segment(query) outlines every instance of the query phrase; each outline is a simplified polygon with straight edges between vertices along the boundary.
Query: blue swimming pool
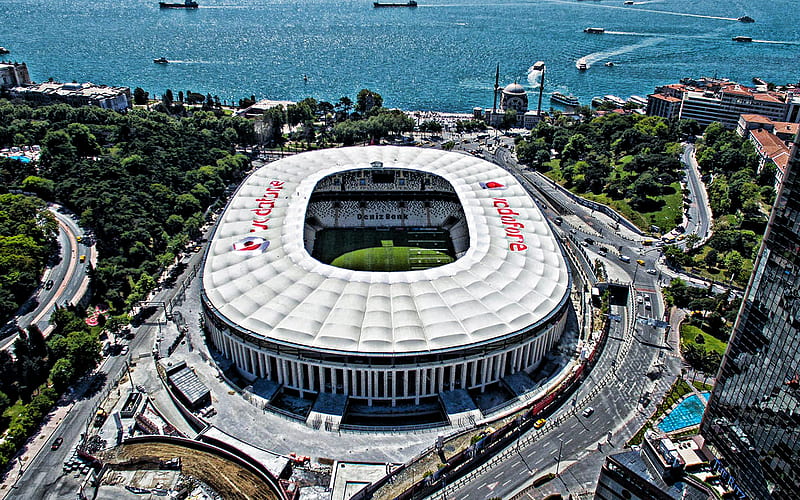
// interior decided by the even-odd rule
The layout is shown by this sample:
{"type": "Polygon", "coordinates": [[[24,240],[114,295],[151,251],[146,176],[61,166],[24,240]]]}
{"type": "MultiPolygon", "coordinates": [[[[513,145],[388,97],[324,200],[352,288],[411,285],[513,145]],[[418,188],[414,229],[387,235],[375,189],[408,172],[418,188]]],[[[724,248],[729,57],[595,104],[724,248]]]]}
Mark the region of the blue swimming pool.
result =
{"type": "Polygon", "coordinates": [[[697,395],[693,394],[687,397],[667,414],[661,422],[656,426],[663,431],[669,433],[682,428],[698,425],[701,421],[705,408],[705,403],[708,399],[709,392],[701,393],[705,401],[701,401],[697,395]]]}
{"type": "Polygon", "coordinates": [[[32,160],[28,157],[23,155],[16,155],[14,156],[9,156],[10,159],[14,159],[24,163],[28,163],[32,160]]]}

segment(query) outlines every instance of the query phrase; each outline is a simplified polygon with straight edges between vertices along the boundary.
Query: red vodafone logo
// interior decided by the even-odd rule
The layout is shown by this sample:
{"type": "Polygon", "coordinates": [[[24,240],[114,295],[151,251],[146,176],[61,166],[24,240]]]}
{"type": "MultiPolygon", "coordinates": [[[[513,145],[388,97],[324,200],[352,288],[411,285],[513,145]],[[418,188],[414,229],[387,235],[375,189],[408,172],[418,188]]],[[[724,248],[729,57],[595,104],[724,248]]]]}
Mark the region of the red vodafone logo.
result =
{"type": "Polygon", "coordinates": [[[269,241],[259,237],[247,237],[235,242],[232,246],[234,251],[252,254],[259,254],[265,252],[269,245],[269,241]]]}
{"type": "Polygon", "coordinates": [[[484,189],[494,190],[498,190],[505,189],[506,186],[501,183],[494,181],[491,181],[487,182],[480,182],[479,185],[484,189]]]}

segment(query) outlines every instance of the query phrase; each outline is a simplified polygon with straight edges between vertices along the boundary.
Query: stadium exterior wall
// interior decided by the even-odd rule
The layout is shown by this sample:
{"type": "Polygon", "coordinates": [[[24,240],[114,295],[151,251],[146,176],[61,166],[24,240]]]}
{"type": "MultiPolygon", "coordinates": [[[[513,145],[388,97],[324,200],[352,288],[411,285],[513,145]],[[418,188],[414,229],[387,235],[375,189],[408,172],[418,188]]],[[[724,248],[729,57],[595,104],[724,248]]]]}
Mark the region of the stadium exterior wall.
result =
{"type": "Polygon", "coordinates": [[[290,348],[265,342],[262,337],[255,337],[216,314],[214,308],[204,299],[205,328],[214,347],[234,364],[243,375],[268,379],[301,394],[324,392],[343,395],[372,404],[379,401],[394,405],[401,402],[419,404],[421,400],[438,397],[439,392],[456,389],[484,389],[511,374],[536,368],[547,352],[557,344],[565,328],[568,312],[568,299],[545,321],[503,341],[481,346],[467,346],[434,355],[399,355],[370,359],[367,355],[347,353],[325,353],[301,347],[290,348]]]}

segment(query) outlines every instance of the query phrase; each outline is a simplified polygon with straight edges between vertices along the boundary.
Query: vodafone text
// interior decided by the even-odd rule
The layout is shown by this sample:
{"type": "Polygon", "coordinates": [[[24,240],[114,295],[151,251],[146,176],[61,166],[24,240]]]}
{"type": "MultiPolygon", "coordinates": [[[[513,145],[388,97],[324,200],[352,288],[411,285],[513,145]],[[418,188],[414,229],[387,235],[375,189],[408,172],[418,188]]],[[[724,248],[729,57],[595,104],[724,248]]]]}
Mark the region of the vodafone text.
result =
{"type": "Polygon", "coordinates": [[[505,226],[505,231],[506,237],[510,240],[509,247],[510,251],[523,251],[528,248],[524,241],[524,236],[521,231],[525,226],[516,220],[515,216],[519,216],[519,213],[513,211],[506,199],[498,198],[493,198],[493,204],[500,216],[500,220],[505,226]]]}
{"type": "Polygon", "coordinates": [[[282,181],[271,181],[268,185],[261,197],[256,199],[257,208],[252,209],[256,217],[252,220],[250,232],[254,232],[258,230],[268,230],[269,217],[275,205],[275,200],[279,195],[285,183],[282,181]]]}

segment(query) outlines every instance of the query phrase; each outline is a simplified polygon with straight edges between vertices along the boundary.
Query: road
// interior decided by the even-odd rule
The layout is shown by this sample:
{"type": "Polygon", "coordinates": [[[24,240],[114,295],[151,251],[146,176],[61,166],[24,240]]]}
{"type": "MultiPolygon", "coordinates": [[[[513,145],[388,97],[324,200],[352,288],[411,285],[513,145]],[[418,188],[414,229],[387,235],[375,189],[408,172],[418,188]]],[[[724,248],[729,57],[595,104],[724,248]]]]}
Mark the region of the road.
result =
{"type": "MultiPolygon", "coordinates": [[[[49,318],[55,306],[78,302],[88,286],[88,277],[85,269],[90,265],[92,254],[92,248],[86,243],[88,239],[75,220],[69,215],[51,207],[51,212],[55,215],[59,229],[57,238],[60,248],[60,252],[54,264],[44,272],[42,286],[35,290],[28,302],[33,308],[17,317],[17,323],[19,327],[25,329],[31,324],[36,324],[47,336],[49,324],[49,318]],[[54,281],[52,288],[48,289],[45,284],[50,280],[54,281]],[[79,262],[81,255],[85,255],[86,259],[84,263],[79,262]],[[82,238],[82,242],[77,241],[78,237],[82,238]]],[[[16,339],[18,335],[13,335],[0,341],[0,349],[4,350],[10,347],[16,339]]]]}
{"type": "MultiPolygon", "coordinates": [[[[551,220],[564,211],[577,215],[583,223],[573,228],[564,228],[567,237],[580,241],[589,238],[595,242],[583,246],[595,256],[600,247],[615,249],[606,256],[614,261],[609,263],[627,274],[635,289],[634,310],[615,306],[611,312],[625,318],[623,323],[613,323],[608,342],[589,376],[578,390],[571,403],[563,406],[549,418],[559,425],[548,425],[521,438],[514,453],[501,453],[478,472],[449,486],[444,493],[449,497],[463,499],[483,499],[496,496],[504,498],[544,471],[582,459],[593,453],[614,453],[619,451],[626,440],[636,432],[660,397],[670,386],[681,365],[673,338],[672,345],[664,343],[664,330],[641,324],[636,318],[663,319],[664,313],[659,292],[659,277],[643,271],[654,268],[659,251],[624,238],[611,227],[605,226],[589,210],[574,204],[561,192],[550,187],[535,175],[520,174],[509,152],[501,148],[491,159],[527,181],[523,182],[536,198],[541,198],[541,190],[547,190],[547,198],[559,206],[559,214],[546,208],[545,213],[551,220]],[[622,328],[628,321],[635,325],[628,349],[622,328]],[[631,262],[625,263],[614,257],[614,253],[631,256],[631,262]],[[581,413],[587,405],[595,409],[590,416],[584,417],[581,413]],[[637,264],[635,260],[642,260],[644,265],[637,264]]],[[[577,484],[578,489],[592,491],[597,474],[588,474],[589,481],[577,484]]]]}
{"type": "Polygon", "coordinates": [[[701,238],[701,242],[705,241],[711,234],[712,213],[708,201],[707,193],[700,179],[699,167],[695,159],[695,149],[693,144],[685,144],[681,160],[687,172],[686,185],[690,192],[690,198],[691,200],[688,211],[688,219],[686,229],[687,234],[694,232],[701,238]]]}
{"type": "MultiPolygon", "coordinates": [[[[23,472],[16,484],[15,488],[6,498],[23,498],[27,500],[47,499],[51,500],[74,497],[80,483],[86,478],[72,473],[64,473],[62,466],[65,460],[73,456],[90,419],[94,416],[97,406],[111,389],[115,376],[121,373],[132,356],[148,353],[152,350],[156,336],[159,331],[164,311],[160,309],[152,318],[133,330],[134,336],[129,343],[129,354],[125,356],[111,356],[106,358],[96,372],[107,375],[107,381],[96,390],[86,394],[86,389],[91,383],[91,376],[74,387],[75,391],[69,412],[61,422],[49,429],[45,428],[39,435],[46,436],[47,445],[42,451],[23,466],[23,472]],[[63,445],[57,450],[51,452],[49,444],[59,436],[64,438],[63,445]]],[[[150,302],[168,303],[183,292],[180,285],[202,258],[202,253],[193,253],[182,275],[177,277],[176,286],[159,288],[158,292],[150,298],[150,302]]],[[[140,362],[153,362],[149,358],[140,362]]]]}

